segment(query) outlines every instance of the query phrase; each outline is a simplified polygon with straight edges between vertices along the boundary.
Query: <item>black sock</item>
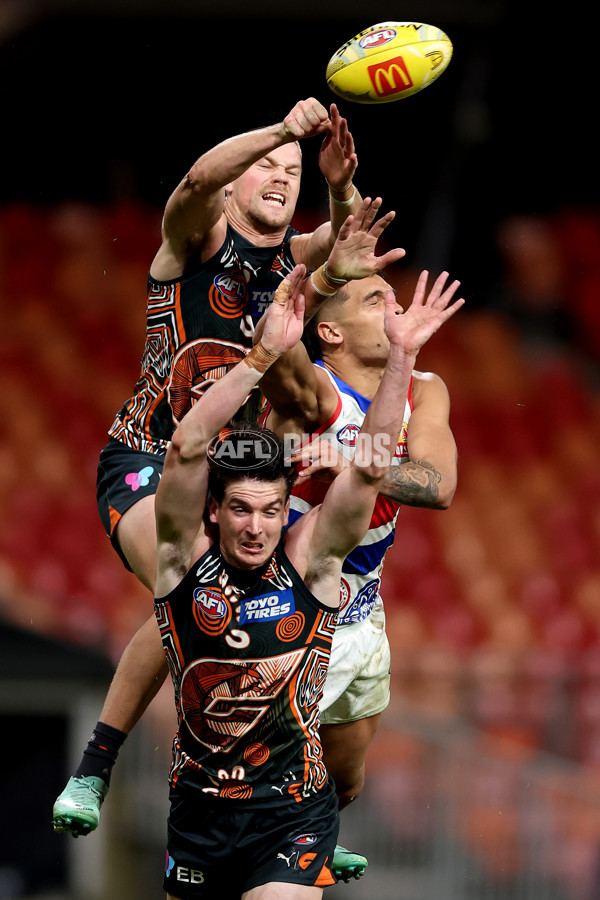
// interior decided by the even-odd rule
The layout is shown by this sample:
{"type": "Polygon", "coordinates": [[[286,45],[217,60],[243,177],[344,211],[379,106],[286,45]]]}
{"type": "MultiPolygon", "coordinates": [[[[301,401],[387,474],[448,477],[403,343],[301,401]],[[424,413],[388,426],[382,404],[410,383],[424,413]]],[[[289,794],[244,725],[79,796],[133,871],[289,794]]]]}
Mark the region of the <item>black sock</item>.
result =
{"type": "Polygon", "coordinates": [[[99,721],[96,725],[74,777],[93,776],[101,778],[109,786],[111,773],[119,751],[128,734],[99,721]]]}

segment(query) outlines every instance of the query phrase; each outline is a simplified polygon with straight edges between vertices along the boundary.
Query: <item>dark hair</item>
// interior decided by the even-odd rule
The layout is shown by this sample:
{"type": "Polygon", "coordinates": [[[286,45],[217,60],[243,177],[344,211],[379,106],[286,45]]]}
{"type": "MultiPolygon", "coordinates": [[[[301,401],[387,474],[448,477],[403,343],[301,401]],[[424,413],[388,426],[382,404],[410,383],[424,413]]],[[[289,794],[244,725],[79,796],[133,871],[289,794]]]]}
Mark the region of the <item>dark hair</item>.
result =
{"type": "Polygon", "coordinates": [[[321,304],[316,312],[306,325],[302,336],[302,340],[307,350],[310,360],[314,362],[322,358],[322,344],[318,334],[318,324],[323,321],[330,315],[333,308],[346,301],[348,297],[348,292],[345,285],[321,304]]]}
{"type": "Polygon", "coordinates": [[[297,476],[297,468],[285,457],[283,441],[273,432],[256,424],[242,421],[222,430],[210,444],[207,457],[209,468],[208,491],[218,504],[222,502],[227,484],[249,478],[258,482],[275,482],[281,479],[285,482],[287,501],[297,476]]]}

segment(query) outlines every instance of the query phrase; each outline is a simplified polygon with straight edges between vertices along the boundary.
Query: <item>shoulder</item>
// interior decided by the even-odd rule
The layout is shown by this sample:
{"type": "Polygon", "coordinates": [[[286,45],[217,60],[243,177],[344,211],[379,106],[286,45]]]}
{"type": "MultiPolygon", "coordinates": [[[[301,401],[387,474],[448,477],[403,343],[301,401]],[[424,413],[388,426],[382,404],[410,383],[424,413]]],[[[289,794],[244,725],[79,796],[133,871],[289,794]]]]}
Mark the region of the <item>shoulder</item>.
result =
{"type": "Polygon", "coordinates": [[[413,370],[412,377],[412,391],[414,404],[417,405],[422,402],[426,402],[435,397],[448,397],[448,389],[441,377],[432,371],[424,372],[413,370]]]}
{"type": "Polygon", "coordinates": [[[183,238],[176,239],[164,232],[162,242],[150,266],[150,276],[154,279],[160,281],[167,281],[181,278],[189,267],[190,261],[197,260],[199,265],[203,265],[215,256],[229,238],[227,223],[224,214],[208,232],[192,231],[183,238]]]}
{"type": "Polygon", "coordinates": [[[312,367],[313,367],[316,387],[316,395],[318,411],[318,423],[317,427],[323,427],[333,418],[338,414],[341,408],[341,395],[334,381],[326,367],[313,362],[312,367]]]}
{"type": "Polygon", "coordinates": [[[413,372],[412,411],[409,422],[409,430],[417,428],[417,422],[429,422],[433,420],[448,422],[450,414],[450,397],[448,389],[441,377],[432,372],[413,372]]]}
{"type": "Polygon", "coordinates": [[[288,226],[285,234],[284,241],[289,243],[291,247],[293,241],[297,238],[302,236],[300,232],[295,228],[291,226],[288,226]]]}

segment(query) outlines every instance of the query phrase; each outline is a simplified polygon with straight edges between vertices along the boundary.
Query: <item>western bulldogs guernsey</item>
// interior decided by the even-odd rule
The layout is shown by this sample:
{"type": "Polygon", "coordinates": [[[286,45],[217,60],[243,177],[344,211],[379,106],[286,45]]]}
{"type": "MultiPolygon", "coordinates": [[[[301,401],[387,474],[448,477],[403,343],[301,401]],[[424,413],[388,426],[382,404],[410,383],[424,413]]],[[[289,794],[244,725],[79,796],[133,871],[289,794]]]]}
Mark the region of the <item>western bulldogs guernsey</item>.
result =
{"type": "MultiPolygon", "coordinates": [[[[378,597],[385,553],[394,541],[395,525],[400,506],[397,502],[378,495],[369,530],[359,545],[345,559],[342,569],[340,607],[337,624],[344,625],[364,620],[370,615],[378,597]]],[[[347,458],[353,458],[356,439],[371,401],[356,391],[328,370],[319,360],[315,365],[321,366],[327,373],[338,395],[338,403],[333,417],[311,436],[320,435],[327,439],[347,458]]],[[[322,501],[327,489],[327,482],[309,479],[306,483],[294,486],[291,499],[289,526],[303,514],[322,501]]],[[[407,427],[412,411],[412,381],[411,377],[402,428],[394,460],[397,465],[408,458],[407,441],[407,427]]]]}
{"type": "Polygon", "coordinates": [[[170,782],[196,789],[207,795],[238,801],[248,808],[255,802],[263,806],[294,804],[312,796],[328,783],[318,732],[319,702],[327,671],[337,612],[322,605],[309,591],[289,561],[280,542],[269,563],[256,571],[242,573],[226,565],[216,544],[206,552],[168,596],[155,600],[155,610],[174,685],[179,727],[174,740],[170,782]],[[232,576],[238,584],[253,581],[244,591],[234,585],[232,576]]]}
{"type": "Polygon", "coordinates": [[[283,242],[275,247],[256,247],[228,225],[226,238],[220,250],[193,273],[171,281],[157,281],[148,275],[148,288],[146,342],[141,364],[141,372],[132,396],[119,411],[108,434],[135,449],[163,455],[177,425],[191,406],[207,388],[241,360],[251,347],[254,326],[269,304],[278,285],[295,264],[289,246],[290,239],[299,232],[288,226],[283,242]]]}

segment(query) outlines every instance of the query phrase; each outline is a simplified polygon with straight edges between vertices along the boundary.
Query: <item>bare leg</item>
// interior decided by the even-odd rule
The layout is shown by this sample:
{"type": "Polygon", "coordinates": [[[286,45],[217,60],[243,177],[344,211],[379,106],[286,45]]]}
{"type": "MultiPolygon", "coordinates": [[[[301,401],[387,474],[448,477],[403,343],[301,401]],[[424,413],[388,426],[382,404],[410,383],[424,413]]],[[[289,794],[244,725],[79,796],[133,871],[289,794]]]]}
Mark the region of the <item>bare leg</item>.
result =
{"type": "Polygon", "coordinates": [[[156,577],[157,563],[155,510],[154,495],[143,498],[131,507],[121,518],[118,524],[116,534],[119,541],[120,547],[133,571],[138,578],[153,594],[156,577]]]}
{"type": "MultiPolygon", "coordinates": [[[[127,734],[140,719],[143,713],[164,682],[168,669],[155,617],[152,615],[133,637],[123,652],[100,715],[100,721],[127,734]]],[[[142,583],[153,593],[157,567],[156,550],[156,531],[154,511],[154,497],[146,497],[139,501],[123,515],[118,525],[117,534],[121,548],[134,572],[142,583]]]]}
{"type": "Polygon", "coordinates": [[[323,748],[325,765],[335,781],[340,810],[358,797],[364,784],[366,752],[375,734],[381,714],[372,716],[348,723],[321,725],[319,729],[323,748]]]}
{"type": "MultiPolygon", "coordinates": [[[[55,831],[69,831],[74,835],[91,833],[98,825],[101,807],[107,792],[112,768],[125,737],[137,722],[164,682],[168,669],[155,618],[153,614],[133,637],[124,651],[114,676],[98,721],[77,770],[55,802],[53,810],[53,823],[55,831]]],[[[154,588],[157,566],[154,497],[139,500],[120,520],[117,533],[121,547],[137,577],[150,591],[149,608],[154,588]]]]}
{"type": "Polygon", "coordinates": [[[153,614],[136,633],[123,652],[108,692],[99,719],[104,723],[125,733],[131,731],[163,684],[168,672],[168,668],[155,616],[153,614]]]}
{"type": "MultiPolygon", "coordinates": [[[[310,886],[276,882],[273,882],[268,884],[259,886],[243,893],[241,900],[285,900],[319,900],[323,894],[322,888],[310,886]]],[[[175,895],[167,894],[165,900],[180,900],[175,895]]]]}
{"type": "Polygon", "coordinates": [[[322,888],[313,886],[301,885],[279,882],[273,882],[256,887],[242,894],[242,900],[285,900],[317,900],[322,897],[323,892],[322,888]]]}

